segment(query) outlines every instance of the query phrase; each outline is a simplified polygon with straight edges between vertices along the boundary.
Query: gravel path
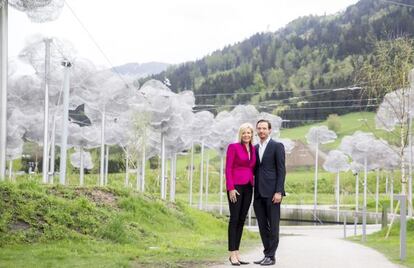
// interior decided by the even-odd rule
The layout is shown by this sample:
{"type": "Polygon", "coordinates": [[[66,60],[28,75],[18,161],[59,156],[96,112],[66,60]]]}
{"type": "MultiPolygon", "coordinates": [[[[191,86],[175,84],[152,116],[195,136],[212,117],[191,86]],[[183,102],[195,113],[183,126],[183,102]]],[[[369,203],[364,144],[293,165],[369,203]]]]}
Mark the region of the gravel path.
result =
{"type": "MultiPolygon", "coordinates": [[[[313,268],[348,268],[352,267],[375,268],[396,268],[401,266],[392,263],[384,256],[380,253],[368,247],[355,243],[347,241],[343,239],[344,232],[343,227],[339,226],[281,226],[281,237],[276,259],[276,265],[272,267],[294,268],[300,267],[313,268]]],[[[252,262],[259,259],[263,256],[261,245],[250,252],[242,252],[243,259],[251,263],[250,265],[244,265],[241,267],[260,267],[260,265],[255,265],[252,262]]],[[[380,229],[380,225],[370,225],[367,229],[368,234],[380,229]]],[[[228,260],[224,257],[223,264],[212,266],[217,268],[222,267],[230,267],[228,260]]],[[[353,226],[348,226],[347,234],[353,235],[353,226]]],[[[251,231],[257,231],[257,228],[252,226],[251,231]]]]}

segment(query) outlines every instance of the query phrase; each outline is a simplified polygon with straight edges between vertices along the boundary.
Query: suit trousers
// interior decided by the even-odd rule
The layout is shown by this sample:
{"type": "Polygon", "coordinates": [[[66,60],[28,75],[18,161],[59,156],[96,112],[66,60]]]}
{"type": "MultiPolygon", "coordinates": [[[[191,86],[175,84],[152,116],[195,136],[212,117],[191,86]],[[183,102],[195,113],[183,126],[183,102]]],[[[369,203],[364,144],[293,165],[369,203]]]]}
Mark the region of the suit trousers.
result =
{"type": "Polygon", "coordinates": [[[227,195],[228,199],[230,215],[228,229],[228,250],[231,251],[239,250],[240,242],[242,237],[243,229],[246,217],[251,203],[252,197],[252,187],[249,183],[245,185],[235,185],[235,189],[239,192],[240,195],[237,195],[237,201],[234,203],[231,202],[229,198],[229,193],[227,190],[227,195]]]}
{"type": "Polygon", "coordinates": [[[280,211],[280,203],[272,204],[272,197],[266,198],[258,196],[255,196],[253,205],[259,228],[261,238],[264,248],[263,254],[267,257],[274,258],[279,242],[279,233],[280,211]]]}

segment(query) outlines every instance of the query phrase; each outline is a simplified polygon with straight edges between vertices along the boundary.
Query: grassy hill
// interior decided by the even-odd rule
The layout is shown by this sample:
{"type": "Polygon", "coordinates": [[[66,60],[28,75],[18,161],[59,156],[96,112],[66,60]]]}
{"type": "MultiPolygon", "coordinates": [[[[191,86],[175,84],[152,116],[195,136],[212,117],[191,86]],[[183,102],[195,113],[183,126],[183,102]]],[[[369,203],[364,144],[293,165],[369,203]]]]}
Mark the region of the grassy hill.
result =
{"type": "MultiPolygon", "coordinates": [[[[210,214],[189,208],[181,202],[173,203],[164,202],[151,195],[141,195],[125,189],[113,188],[44,186],[32,180],[24,183],[0,183],[0,267],[139,267],[144,265],[148,267],[174,267],[206,264],[227,253],[227,221],[223,218],[218,218],[210,214]]],[[[256,236],[247,232],[243,241],[257,240],[256,236]]]]}

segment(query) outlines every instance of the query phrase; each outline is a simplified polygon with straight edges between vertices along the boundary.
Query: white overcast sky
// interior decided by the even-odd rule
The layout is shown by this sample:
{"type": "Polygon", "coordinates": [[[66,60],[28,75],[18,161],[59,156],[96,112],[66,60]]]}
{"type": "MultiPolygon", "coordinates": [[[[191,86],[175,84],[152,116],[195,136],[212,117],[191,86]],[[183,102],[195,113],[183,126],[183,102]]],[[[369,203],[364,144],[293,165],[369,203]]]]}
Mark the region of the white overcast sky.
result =
{"type": "MultiPolygon", "coordinates": [[[[102,49],[113,65],[119,65],[130,62],[142,63],[152,61],[171,63],[178,63],[199,59],[208,54],[227,45],[243,40],[258,32],[275,31],[299,16],[331,14],[342,11],[348,6],[357,2],[357,0],[178,0],[119,0],[115,1],[95,0],[65,0],[102,49]]],[[[68,7],[65,6],[60,17],[56,21],[40,24],[32,23],[25,14],[9,7],[9,57],[15,57],[24,46],[28,37],[38,34],[63,38],[72,42],[80,56],[88,58],[99,65],[110,66],[68,7]]]]}

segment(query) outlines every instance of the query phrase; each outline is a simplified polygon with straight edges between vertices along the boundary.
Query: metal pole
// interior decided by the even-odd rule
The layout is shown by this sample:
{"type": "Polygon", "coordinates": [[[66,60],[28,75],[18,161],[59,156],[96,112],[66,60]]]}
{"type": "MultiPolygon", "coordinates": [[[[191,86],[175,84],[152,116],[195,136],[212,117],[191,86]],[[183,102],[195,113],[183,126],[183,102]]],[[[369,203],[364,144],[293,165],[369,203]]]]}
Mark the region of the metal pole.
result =
{"type": "Polygon", "coordinates": [[[316,145],[315,160],[315,164],[314,181],[314,220],[316,223],[317,219],[317,189],[318,167],[318,139],[316,145]]]}
{"type": "Polygon", "coordinates": [[[83,146],[80,146],[80,186],[83,186],[84,184],[84,155],[83,146]]]}
{"type": "Polygon", "coordinates": [[[223,213],[223,178],[224,162],[224,157],[225,156],[221,155],[220,173],[220,215],[224,214],[223,213]]]}
{"type": "Polygon", "coordinates": [[[392,215],[394,212],[394,173],[392,170],[391,176],[390,193],[390,211],[392,215]]]}
{"type": "Polygon", "coordinates": [[[136,189],[138,192],[141,188],[141,182],[140,173],[139,160],[137,157],[136,168],[136,173],[135,171],[136,177],[136,189]]]}
{"type": "MultiPolygon", "coordinates": [[[[43,142],[42,177],[42,182],[47,184],[48,180],[48,152],[48,136],[49,114],[49,82],[50,60],[50,47],[51,39],[45,39],[45,66],[44,89],[44,115],[43,142]]],[[[66,78],[66,71],[65,76],[66,78]]],[[[62,154],[61,157],[62,159],[62,154]]]]}
{"type": "Polygon", "coordinates": [[[145,141],[143,145],[142,157],[141,170],[142,168],[141,175],[141,192],[145,192],[145,175],[146,159],[146,154],[145,141]]]}
{"type": "Polygon", "coordinates": [[[9,180],[12,181],[12,174],[13,164],[13,160],[10,159],[9,162],[9,180]]]}
{"type": "Polygon", "coordinates": [[[102,113],[101,124],[101,141],[100,160],[100,186],[103,186],[104,184],[104,167],[105,163],[104,159],[105,153],[105,109],[102,113]]]}
{"type": "Polygon", "coordinates": [[[356,180],[355,185],[356,185],[355,194],[355,211],[354,228],[354,234],[356,237],[357,233],[358,216],[359,208],[359,175],[357,172],[356,176],[356,180]]]}
{"type": "Polygon", "coordinates": [[[174,153],[174,159],[173,157],[174,163],[174,173],[173,180],[174,178],[174,182],[173,186],[174,185],[173,195],[173,199],[175,202],[176,187],[177,171],[176,172],[177,168],[177,155],[178,154],[174,153]]]}
{"type": "Polygon", "coordinates": [[[163,133],[161,133],[161,198],[165,200],[166,196],[164,196],[165,192],[165,138],[163,133]]]}
{"type": "Polygon", "coordinates": [[[409,151],[409,169],[408,188],[408,216],[411,217],[413,216],[412,194],[412,128],[412,117],[410,113],[409,116],[409,126],[408,131],[409,151]]]}
{"type": "Polygon", "coordinates": [[[207,210],[208,203],[208,199],[209,183],[209,153],[207,153],[206,168],[206,173],[205,190],[205,207],[207,210]]]}
{"type": "Polygon", "coordinates": [[[345,213],[343,219],[345,220],[343,221],[344,227],[344,237],[346,240],[347,234],[347,229],[346,231],[347,227],[347,224],[346,215],[345,213]]]}
{"type": "Polygon", "coordinates": [[[339,176],[339,171],[337,172],[336,181],[336,202],[337,212],[336,219],[338,223],[339,221],[339,216],[340,218],[339,214],[340,198],[340,193],[339,176]]]}
{"type": "Polygon", "coordinates": [[[377,169],[376,176],[376,194],[375,192],[376,200],[376,210],[375,221],[377,225],[378,223],[378,216],[379,200],[379,169],[377,169]]]}
{"type": "Polygon", "coordinates": [[[400,260],[403,261],[406,259],[406,228],[406,201],[406,196],[407,195],[404,194],[400,195],[395,195],[394,198],[398,200],[399,200],[400,206],[400,260]]]}
{"type": "Polygon", "coordinates": [[[389,192],[389,188],[388,190],[389,186],[389,176],[388,172],[386,172],[386,176],[385,189],[385,193],[388,194],[389,192]]]}
{"type": "Polygon", "coordinates": [[[50,158],[49,175],[50,173],[49,179],[49,183],[52,184],[54,183],[55,162],[55,142],[56,124],[56,112],[54,116],[53,115],[52,125],[52,129],[50,147],[50,158]]]}
{"type": "Polygon", "coordinates": [[[4,0],[2,5],[0,8],[0,36],[1,40],[0,45],[0,102],[0,165],[0,181],[4,180],[6,175],[6,153],[7,131],[7,94],[8,54],[8,0],[4,0]]]}
{"type": "Polygon", "coordinates": [[[170,164],[171,162],[170,169],[170,201],[173,202],[174,200],[174,182],[175,184],[174,177],[174,158],[172,155],[171,157],[170,164]]]}
{"type": "MultiPolygon", "coordinates": [[[[70,72],[71,62],[62,62],[63,66],[65,67],[64,72],[63,100],[63,107],[62,130],[61,144],[60,153],[60,177],[59,181],[63,186],[66,182],[66,177],[67,143],[68,132],[69,116],[69,99],[70,77],[70,72]]],[[[47,152],[46,150],[46,155],[48,155],[47,152]]],[[[47,169],[47,163],[46,166],[47,169]]]]}
{"type": "Polygon", "coordinates": [[[194,159],[194,142],[192,142],[191,149],[191,154],[190,167],[190,171],[189,194],[189,205],[192,206],[192,202],[193,196],[192,197],[193,187],[193,177],[194,159]]]}
{"type": "MultiPolygon", "coordinates": [[[[129,185],[129,151],[127,146],[126,150],[125,163],[125,186],[128,187],[129,185]]],[[[138,167],[137,168],[138,170],[138,167]]]]}
{"type": "Polygon", "coordinates": [[[105,187],[108,183],[108,171],[109,155],[109,145],[106,145],[105,162],[105,174],[104,178],[105,182],[104,181],[105,187]]]}
{"type": "Polygon", "coordinates": [[[365,242],[366,240],[366,230],[367,212],[367,171],[367,156],[365,156],[364,161],[364,183],[363,202],[363,213],[362,237],[362,241],[365,242]]]}
{"type": "Polygon", "coordinates": [[[199,202],[198,207],[201,211],[202,208],[202,204],[203,188],[203,174],[204,168],[203,164],[204,160],[204,141],[202,141],[201,146],[201,153],[200,170],[200,174],[199,197],[199,202]]]}

